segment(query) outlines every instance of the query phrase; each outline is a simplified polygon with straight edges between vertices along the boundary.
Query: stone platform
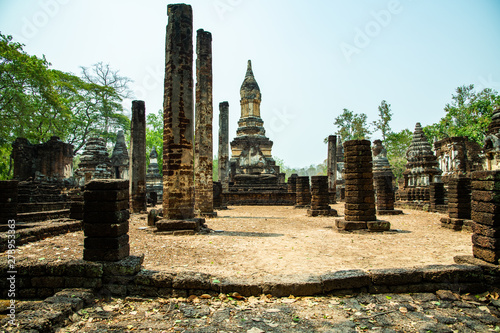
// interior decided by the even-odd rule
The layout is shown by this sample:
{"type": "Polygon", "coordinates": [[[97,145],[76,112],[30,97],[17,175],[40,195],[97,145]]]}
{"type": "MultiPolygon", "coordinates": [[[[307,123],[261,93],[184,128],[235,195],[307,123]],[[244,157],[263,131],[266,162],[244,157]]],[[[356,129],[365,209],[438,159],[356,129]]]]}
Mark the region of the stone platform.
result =
{"type": "Polygon", "coordinates": [[[390,222],[381,220],[369,221],[347,221],[344,219],[335,219],[335,225],[339,231],[350,231],[366,229],[371,232],[379,232],[386,231],[390,230],[390,222]]]}

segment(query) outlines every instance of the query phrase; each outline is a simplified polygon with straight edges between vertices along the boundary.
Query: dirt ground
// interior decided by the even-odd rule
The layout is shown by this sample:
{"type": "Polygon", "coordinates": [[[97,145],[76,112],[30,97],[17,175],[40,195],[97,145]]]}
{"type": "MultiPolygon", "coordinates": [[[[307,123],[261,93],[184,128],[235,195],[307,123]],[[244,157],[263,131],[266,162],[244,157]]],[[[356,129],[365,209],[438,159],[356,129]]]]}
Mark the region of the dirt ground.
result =
{"type": "MultiPolygon", "coordinates": [[[[147,228],[146,214],[135,214],[131,216],[130,235],[131,255],[145,254],[144,268],[156,270],[204,272],[218,276],[247,276],[258,277],[267,275],[312,273],[316,275],[331,271],[350,269],[392,268],[421,266],[431,264],[452,264],[455,255],[472,255],[471,233],[457,232],[440,227],[440,214],[404,209],[404,215],[377,217],[391,222],[391,232],[379,233],[341,233],[336,230],[333,217],[307,217],[306,210],[287,206],[232,206],[227,210],[218,211],[218,218],[206,219],[207,226],[214,231],[207,235],[182,236],[160,235],[153,232],[153,228],[147,228]]],[[[17,258],[31,257],[41,261],[53,261],[73,258],[81,260],[83,249],[83,231],[66,234],[21,246],[17,249],[17,258]]],[[[344,203],[332,205],[343,216],[344,203]]]]}

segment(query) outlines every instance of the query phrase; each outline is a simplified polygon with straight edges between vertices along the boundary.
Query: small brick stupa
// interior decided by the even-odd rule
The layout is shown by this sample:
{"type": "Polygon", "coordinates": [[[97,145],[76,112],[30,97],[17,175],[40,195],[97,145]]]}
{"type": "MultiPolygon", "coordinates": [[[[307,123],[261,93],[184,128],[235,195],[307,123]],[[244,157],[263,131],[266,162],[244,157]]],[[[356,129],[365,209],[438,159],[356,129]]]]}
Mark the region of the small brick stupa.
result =
{"type": "Polygon", "coordinates": [[[431,146],[426,137],[423,131],[420,123],[417,123],[413,134],[413,138],[409,148],[406,154],[407,160],[406,169],[404,173],[404,184],[403,188],[399,190],[398,196],[401,201],[409,201],[430,202],[430,184],[434,182],[436,177],[439,178],[441,171],[438,166],[437,159],[432,150],[431,146]]]}

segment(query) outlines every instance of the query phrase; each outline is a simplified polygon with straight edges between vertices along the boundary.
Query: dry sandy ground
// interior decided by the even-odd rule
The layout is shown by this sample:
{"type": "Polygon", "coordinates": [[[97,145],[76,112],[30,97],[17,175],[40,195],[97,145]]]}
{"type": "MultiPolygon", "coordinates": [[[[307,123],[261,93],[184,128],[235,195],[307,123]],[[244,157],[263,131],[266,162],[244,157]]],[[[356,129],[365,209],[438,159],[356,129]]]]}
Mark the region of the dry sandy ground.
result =
{"type": "MultiPolygon", "coordinates": [[[[215,231],[207,235],[183,236],[160,235],[147,228],[146,214],[134,214],[131,219],[130,234],[131,255],[145,254],[144,268],[158,270],[204,272],[219,276],[250,276],[257,277],[267,275],[312,273],[316,274],[345,269],[361,269],[407,267],[435,264],[452,264],[455,255],[472,255],[471,233],[457,232],[442,228],[438,219],[444,215],[413,210],[404,210],[404,215],[378,217],[391,222],[391,232],[379,233],[339,233],[334,226],[335,217],[306,217],[306,210],[291,207],[243,206],[232,206],[227,210],[218,211],[218,218],[207,219],[207,226],[215,231]]],[[[82,257],[83,245],[83,232],[75,232],[20,246],[16,258],[31,257],[41,261],[50,261],[82,257]]],[[[343,214],[343,203],[331,206],[343,214]]]]}

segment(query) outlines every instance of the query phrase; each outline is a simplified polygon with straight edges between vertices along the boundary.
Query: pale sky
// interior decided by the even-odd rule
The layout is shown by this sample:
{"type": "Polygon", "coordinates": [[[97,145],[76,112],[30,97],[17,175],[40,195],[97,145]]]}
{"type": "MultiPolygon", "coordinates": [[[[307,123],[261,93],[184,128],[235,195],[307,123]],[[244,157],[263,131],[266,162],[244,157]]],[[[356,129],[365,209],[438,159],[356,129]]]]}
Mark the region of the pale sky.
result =
{"type": "MultiPolygon", "coordinates": [[[[253,71],[262,93],[261,114],[268,137],[274,142],[273,155],[283,159],[288,166],[301,167],[320,163],[326,158],[327,148],[322,139],[336,132],[333,121],[345,107],[357,113],[366,113],[370,122],[377,119],[377,108],[384,99],[391,104],[394,115],[391,126],[396,132],[405,128],[413,129],[417,121],[424,126],[437,122],[444,114],[443,109],[458,86],[474,84],[478,90],[487,87],[500,91],[500,1],[494,0],[381,0],[351,1],[329,0],[194,0],[186,3],[192,4],[194,20],[193,38],[199,28],[212,32],[213,62],[214,141],[217,142],[219,101],[228,101],[230,108],[230,140],[235,136],[240,113],[239,90],[245,76],[247,59],[252,59],[253,71]]],[[[103,61],[135,81],[131,86],[135,99],[145,100],[147,112],[156,112],[162,108],[167,7],[169,1],[151,0],[0,0],[0,31],[25,44],[28,54],[45,55],[54,68],[80,75],[79,67],[103,61]]],[[[130,110],[131,100],[126,100],[123,107],[130,110]]],[[[373,133],[371,140],[379,138],[381,133],[373,133]]]]}

